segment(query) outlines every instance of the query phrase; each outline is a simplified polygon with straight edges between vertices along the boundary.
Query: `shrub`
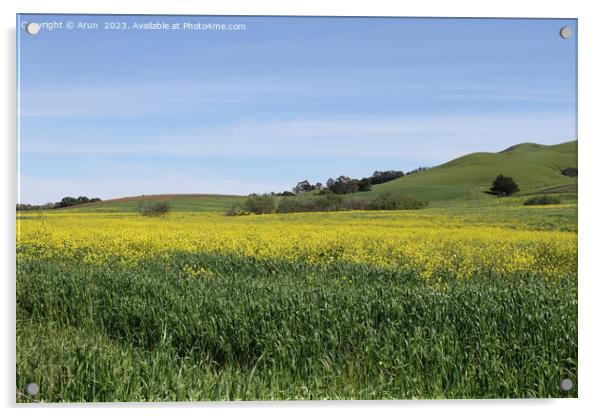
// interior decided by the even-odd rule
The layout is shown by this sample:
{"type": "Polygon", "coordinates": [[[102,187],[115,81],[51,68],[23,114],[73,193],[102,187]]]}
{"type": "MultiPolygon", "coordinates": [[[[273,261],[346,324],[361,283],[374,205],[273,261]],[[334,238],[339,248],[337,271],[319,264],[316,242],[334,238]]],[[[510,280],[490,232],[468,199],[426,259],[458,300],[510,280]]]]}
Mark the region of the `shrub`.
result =
{"type": "Polygon", "coordinates": [[[560,204],[561,202],[559,198],[546,195],[538,195],[540,196],[535,196],[526,200],[523,205],[541,205],[560,204]]]}
{"type": "Polygon", "coordinates": [[[294,198],[286,197],[280,199],[276,212],[281,213],[301,212],[304,211],[302,202],[294,198]]]}
{"type": "Polygon", "coordinates": [[[252,194],[245,200],[244,207],[245,210],[251,213],[260,214],[267,214],[275,212],[275,197],[268,195],[260,195],[252,194]]]}
{"type": "Polygon", "coordinates": [[[369,209],[376,210],[403,210],[420,209],[426,207],[429,203],[422,201],[416,200],[402,195],[389,193],[385,193],[380,195],[370,203],[369,209]]]}
{"type": "Polygon", "coordinates": [[[578,168],[568,167],[566,168],[561,170],[561,174],[566,176],[573,177],[577,177],[578,175],[578,168]]]}
{"type": "Polygon", "coordinates": [[[236,216],[249,215],[250,213],[244,210],[242,206],[239,204],[233,204],[226,210],[225,215],[228,216],[236,216]]]}
{"type": "Polygon", "coordinates": [[[513,179],[512,177],[508,177],[500,174],[494,180],[490,189],[491,192],[499,196],[508,196],[514,193],[519,191],[519,187],[513,179]]]}
{"type": "Polygon", "coordinates": [[[147,202],[139,205],[138,207],[138,211],[142,216],[149,217],[161,216],[166,214],[170,211],[170,207],[169,203],[165,202],[147,202]]]}
{"type": "Polygon", "coordinates": [[[349,198],[351,199],[343,200],[342,205],[343,209],[348,210],[369,210],[370,208],[370,201],[365,198],[349,198]]]}
{"type": "Polygon", "coordinates": [[[315,211],[334,211],[341,210],[343,201],[343,197],[339,195],[332,194],[328,194],[323,197],[315,199],[316,205],[315,203],[316,208],[315,211]]]}

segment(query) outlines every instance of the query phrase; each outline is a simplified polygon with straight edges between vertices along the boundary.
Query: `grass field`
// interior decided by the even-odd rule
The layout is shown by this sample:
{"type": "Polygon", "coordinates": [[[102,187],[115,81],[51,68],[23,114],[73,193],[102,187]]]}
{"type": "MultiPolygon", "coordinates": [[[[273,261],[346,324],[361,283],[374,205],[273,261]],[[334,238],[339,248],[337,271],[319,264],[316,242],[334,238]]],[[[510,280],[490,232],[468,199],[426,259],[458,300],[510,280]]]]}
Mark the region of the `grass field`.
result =
{"type": "Polygon", "coordinates": [[[525,197],[434,202],[428,209],[413,211],[360,211],[227,217],[214,208],[223,202],[223,197],[204,197],[212,209],[177,211],[160,218],[143,218],[122,204],[95,211],[59,210],[41,214],[18,214],[17,269],[17,389],[22,392],[29,381],[40,384],[40,401],[115,401],[446,398],[577,397],[577,240],[575,195],[564,194],[560,206],[522,206],[525,197]],[[576,383],[572,391],[562,392],[558,386],[566,376],[576,383]]]}

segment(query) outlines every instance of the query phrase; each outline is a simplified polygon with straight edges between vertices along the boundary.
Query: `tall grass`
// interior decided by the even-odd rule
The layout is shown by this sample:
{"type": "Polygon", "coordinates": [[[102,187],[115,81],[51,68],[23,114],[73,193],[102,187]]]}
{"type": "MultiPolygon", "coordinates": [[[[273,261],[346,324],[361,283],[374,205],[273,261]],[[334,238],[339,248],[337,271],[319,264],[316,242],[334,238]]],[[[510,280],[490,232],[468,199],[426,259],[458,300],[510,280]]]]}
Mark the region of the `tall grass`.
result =
{"type": "Polygon", "coordinates": [[[486,273],[467,279],[441,274],[427,280],[407,271],[338,262],[315,266],[304,262],[223,255],[175,252],[167,256],[148,257],[133,267],[112,260],[97,265],[56,257],[20,260],[17,271],[17,389],[23,391],[29,382],[39,383],[41,401],[110,401],[332,399],[548,397],[577,396],[577,385],[569,392],[560,392],[559,383],[566,376],[577,382],[577,324],[576,275],[547,279],[525,273],[506,275],[486,273]]]}

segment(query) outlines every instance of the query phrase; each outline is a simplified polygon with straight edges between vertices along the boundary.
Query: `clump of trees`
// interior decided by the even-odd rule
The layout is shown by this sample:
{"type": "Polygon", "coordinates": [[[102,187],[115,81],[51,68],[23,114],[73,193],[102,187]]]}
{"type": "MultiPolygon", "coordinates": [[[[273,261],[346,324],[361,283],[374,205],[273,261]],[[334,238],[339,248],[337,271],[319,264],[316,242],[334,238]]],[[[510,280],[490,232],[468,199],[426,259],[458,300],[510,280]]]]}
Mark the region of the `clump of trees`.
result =
{"type": "Polygon", "coordinates": [[[352,179],[346,176],[339,176],[337,179],[329,178],[326,183],[328,190],[336,194],[345,194],[357,192],[359,191],[359,181],[356,179],[352,179]]]}
{"type": "Polygon", "coordinates": [[[546,195],[538,195],[540,196],[535,196],[528,199],[524,202],[524,205],[541,205],[560,204],[561,202],[559,198],[546,195]]]}
{"type": "Polygon", "coordinates": [[[422,172],[432,168],[433,167],[419,167],[417,168],[412,170],[405,173],[405,175],[409,175],[422,172]]]}
{"type": "Polygon", "coordinates": [[[53,203],[48,203],[41,205],[21,204],[17,204],[16,209],[20,211],[21,210],[45,210],[62,208],[75,206],[83,204],[96,202],[100,202],[102,200],[99,198],[89,198],[86,196],[80,196],[76,198],[70,196],[66,196],[60,201],[53,203]]]}
{"type": "Polygon", "coordinates": [[[156,202],[145,202],[138,205],[138,211],[142,216],[149,217],[155,217],[162,216],[166,214],[170,211],[170,207],[169,203],[162,201],[158,201],[156,202]]]}
{"type": "Polygon", "coordinates": [[[398,178],[404,176],[404,172],[402,171],[388,170],[390,171],[375,171],[370,178],[369,177],[371,185],[375,185],[387,182],[398,178]]]}
{"type": "MultiPolygon", "coordinates": [[[[420,167],[405,173],[402,171],[391,170],[385,171],[374,171],[371,176],[357,179],[342,175],[336,178],[330,178],[323,184],[319,182],[313,184],[306,180],[298,182],[292,189],[292,194],[297,195],[307,193],[312,193],[320,195],[325,195],[329,193],[340,194],[338,195],[360,192],[370,191],[372,186],[388,182],[403,176],[424,171],[429,167],[420,167]]],[[[287,191],[280,193],[271,193],[271,195],[278,196],[293,196],[287,191]]]]}
{"type": "Polygon", "coordinates": [[[84,204],[86,203],[97,202],[101,201],[101,199],[99,198],[91,198],[91,199],[85,196],[80,196],[76,198],[68,196],[69,197],[64,197],[61,201],[56,203],[56,208],[60,208],[67,207],[84,204]]]}
{"type": "Polygon", "coordinates": [[[508,177],[500,174],[494,180],[490,189],[491,193],[500,196],[509,196],[519,191],[519,187],[518,186],[512,177],[508,177]]]}

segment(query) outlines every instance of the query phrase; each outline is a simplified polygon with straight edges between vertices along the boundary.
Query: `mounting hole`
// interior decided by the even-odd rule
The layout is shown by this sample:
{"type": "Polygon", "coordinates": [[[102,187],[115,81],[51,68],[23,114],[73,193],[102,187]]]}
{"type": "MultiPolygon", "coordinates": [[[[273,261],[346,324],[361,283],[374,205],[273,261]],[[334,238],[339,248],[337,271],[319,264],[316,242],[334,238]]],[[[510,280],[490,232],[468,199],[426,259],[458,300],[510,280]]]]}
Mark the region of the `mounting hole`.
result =
{"type": "Polygon", "coordinates": [[[567,39],[571,38],[572,34],[572,30],[571,27],[565,26],[560,29],[560,35],[563,39],[567,39]]]}
{"type": "Polygon", "coordinates": [[[561,390],[566,391],[568,391],[567,392],[571,390],[573,386],[573,383],[571,379],[566,378],[561,381],[560,386],[561,390]]]}
{"type": "Polygon", "coordinates": [[[38,394],[39,392],[39,388],[38,384],[34,383],[31,383],[26,386],[26,392],[31,395],[34,396],[38,394]]]}
{"type": "Polygon", "coordinates": [[[27,24],[25,28],[28,34],[32,35],[36,35],[39,31],[40,29],[40,25],[39,23],[31,22],[27,24]]]}

